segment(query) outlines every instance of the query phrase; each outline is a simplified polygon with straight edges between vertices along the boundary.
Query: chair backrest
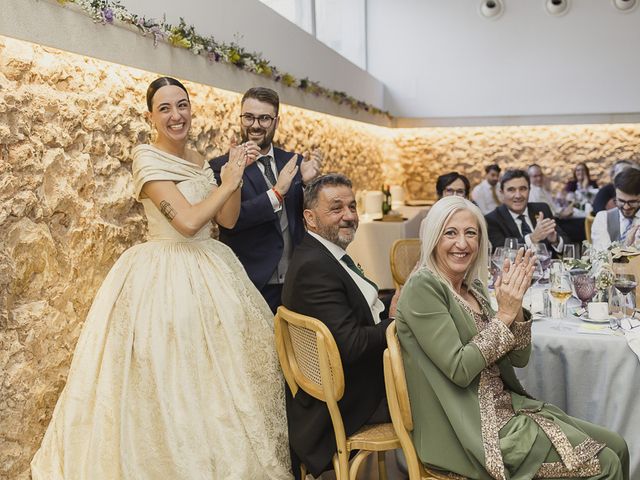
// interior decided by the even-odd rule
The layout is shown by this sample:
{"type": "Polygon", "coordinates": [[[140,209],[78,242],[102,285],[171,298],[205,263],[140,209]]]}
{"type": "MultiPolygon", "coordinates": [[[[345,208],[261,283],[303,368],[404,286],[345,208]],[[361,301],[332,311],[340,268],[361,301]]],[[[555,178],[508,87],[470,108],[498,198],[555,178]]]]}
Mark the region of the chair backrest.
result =
{"type": "Polygon", "coordinates": [[[391,247],[390,256],[390,263],[392,275],[396,288],[402,287],[413,270],[420,258],[421,248],[421,242],[419,238],[397,239],[391,247]]]}
{"type": "Polygon", "coordinates": [[[585,237],[587,242],[591,243],[591,239],[592,237],[591,235],[592,225],[594,221],[595,217],[593,214],[590,214],[585,217],[585,237]]]}
{"type": "Polygon", "coordinates": [[[279,306],[275,318],[276,347],[282,369],[286,380],[294,396],[299,388],[320,401],[326,402],[332,398],[337,402],[341,399],[344,393],[344,374],[338,348],[332,335],[324,323],[314,318],[291,311],[283,306],[279,306]]]}
{"type": "Polygon", "coordinates": [[[410,434],[413,429],[413,422],[400,345],[397,337],[395,320],[386,329],[387,348],[384,352],[383,359],[385,386],[390,414],[395,431],[400,441],[406,460],[410,480],[423,478],[425,470],[421,462],[418,458],[410,434]]]}

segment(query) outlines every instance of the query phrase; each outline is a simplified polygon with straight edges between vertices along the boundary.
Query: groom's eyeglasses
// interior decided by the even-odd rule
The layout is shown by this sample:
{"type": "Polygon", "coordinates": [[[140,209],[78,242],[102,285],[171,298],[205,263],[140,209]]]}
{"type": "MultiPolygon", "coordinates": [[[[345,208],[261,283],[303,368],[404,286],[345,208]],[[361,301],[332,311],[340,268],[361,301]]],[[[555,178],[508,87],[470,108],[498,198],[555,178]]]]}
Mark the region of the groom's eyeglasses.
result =
{"type": "Polygon", "coordinates": [[[273,117],[269,115],[265,114],[257,116],[252,115],[247,113],[240,115],[242,125],[245,127],[252,127],[256,120],[257,120],[260,127],[265,128],[269,128],[273,122],[277,117],[273,117]]]}

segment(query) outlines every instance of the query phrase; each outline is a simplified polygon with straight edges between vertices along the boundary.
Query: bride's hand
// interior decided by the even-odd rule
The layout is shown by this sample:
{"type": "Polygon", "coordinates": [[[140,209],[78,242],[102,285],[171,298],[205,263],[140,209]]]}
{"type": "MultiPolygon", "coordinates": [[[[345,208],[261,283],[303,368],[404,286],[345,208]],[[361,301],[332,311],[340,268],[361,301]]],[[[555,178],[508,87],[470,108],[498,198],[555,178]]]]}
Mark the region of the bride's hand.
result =
{"type": "Polygon", "coordinates": [[[246,164],[246,148],[241,145],[239,146],[231,146],[229,154],[229,161],[222,167],[220,175],[221,179],[221,186],[230,187],[233,192],[239,187],[246,164]]]}

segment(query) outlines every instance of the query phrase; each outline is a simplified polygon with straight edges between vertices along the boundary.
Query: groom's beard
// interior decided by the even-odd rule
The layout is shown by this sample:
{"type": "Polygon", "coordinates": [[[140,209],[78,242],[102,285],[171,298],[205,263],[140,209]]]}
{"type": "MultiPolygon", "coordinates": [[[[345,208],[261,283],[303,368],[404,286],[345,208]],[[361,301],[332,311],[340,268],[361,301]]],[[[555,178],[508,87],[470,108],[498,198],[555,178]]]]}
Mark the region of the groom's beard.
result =
{"type": "Polygon", "coordinates": [[[358,227],[358,220],[354,220],[352,221],[344,221],[337,225],[329,225],[317,222],[317,233],[324,238],[344,249],[352,242],[358,227]]]}

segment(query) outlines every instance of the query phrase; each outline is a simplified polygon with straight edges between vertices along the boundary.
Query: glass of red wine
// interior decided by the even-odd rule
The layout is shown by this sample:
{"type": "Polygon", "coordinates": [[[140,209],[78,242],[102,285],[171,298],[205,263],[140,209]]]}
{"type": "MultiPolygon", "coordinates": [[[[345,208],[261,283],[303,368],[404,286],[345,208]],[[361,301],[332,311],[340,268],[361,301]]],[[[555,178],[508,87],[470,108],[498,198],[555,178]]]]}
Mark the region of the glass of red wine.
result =
{"type": "MultiPolygon", "coordinates": [[[[637,286],[637,282],[635,275],[627,273],[621,273],[615,275],[614,285],[623,297],[623,314],[625,319],[630,319],[631,315],[627,311],[629,303],[629,294],[635,290],[637,286]]],[[[620,327],[620,320],[616,319],[615,321],[612,320],[611,326],[614,330],[620,327]]]]}

